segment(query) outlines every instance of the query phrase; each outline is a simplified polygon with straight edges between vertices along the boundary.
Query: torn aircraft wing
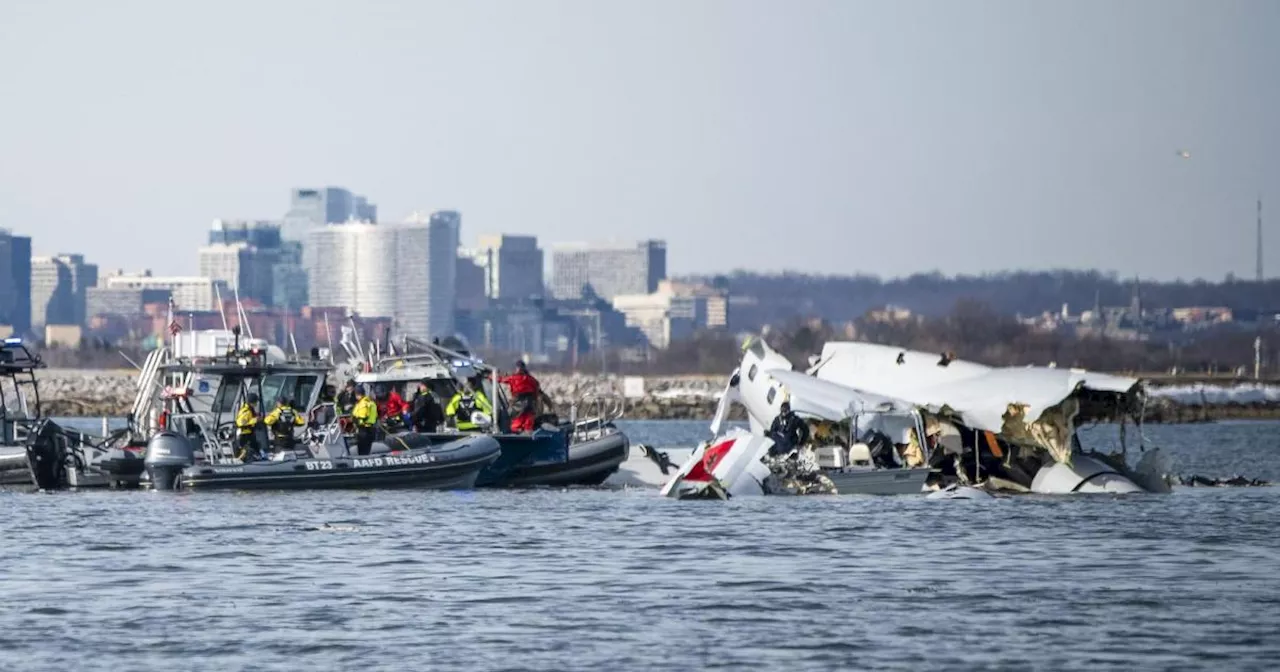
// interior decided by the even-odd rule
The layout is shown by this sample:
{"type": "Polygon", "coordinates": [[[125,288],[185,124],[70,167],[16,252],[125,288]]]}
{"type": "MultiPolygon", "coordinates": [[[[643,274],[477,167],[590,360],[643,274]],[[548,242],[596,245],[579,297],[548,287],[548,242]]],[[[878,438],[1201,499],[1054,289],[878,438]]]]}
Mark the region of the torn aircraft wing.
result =
{"type": "Polygon", "coordinates": [[[1140,380],[1079,370],[1039,367],[991,367],[955,359],[942,366],[939,354],[908,350],[891,346],[853,342],[831,342],[824,345],[820,362],[813,373],[819,378],[873,393],[899,398],[937,413],[949,409],[965,426],[998,433],[1003,432],[1010,406],[1024,406],[1022,421],[1029,424],[1038,421],[1045,412],[1058,406],[1080,389],[1126,394],[1133,392],[1140,380]]]}
{"type": "Polygon", "coordinates": [[[776,369],[767,371],[768,375],[782,385],[792,409],[797,414],[815,417],[836,422],[863,414],[878,413],[908,413],[914,408],[909,402],[880,395],[862,392],[843,384],[816,378],[800,372],[776,369]]]}

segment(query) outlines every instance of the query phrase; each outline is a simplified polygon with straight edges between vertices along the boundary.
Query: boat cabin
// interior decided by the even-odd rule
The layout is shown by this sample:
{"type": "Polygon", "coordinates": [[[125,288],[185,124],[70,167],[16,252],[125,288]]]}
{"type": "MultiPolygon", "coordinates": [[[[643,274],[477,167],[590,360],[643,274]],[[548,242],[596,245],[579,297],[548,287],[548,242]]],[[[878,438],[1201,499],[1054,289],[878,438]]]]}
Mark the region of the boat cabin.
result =
{"type": "Polygon", "coordinates": [[[20,338],[12,337],[0,340],[0,445],[15,445],[19,442],[21,433],[41,417],[39,390],[34,370],[45,367],[39,356],[31,353],[20,338]]]}
{"type": "MultiPolygon", "coordinates": [[[[235,416],[251,392],[258,395],[257,412],[262,418],[273,409],[279,399],[290,398],[298,412],[309,413],[328,402],[330,367],[324,360],[296,360],[269,362],[266,357],[250,356],[180,359],[161,365],[160,370],[169,383],[159,392],[162,408],[155,422],[155,429],[169,429],[185,435],[195,443],[198,451],[229,457],[234,453],[233,443],[236,434],[235,416]]],[[[267,445],[264,434],[261,445],[267,445]]]]}

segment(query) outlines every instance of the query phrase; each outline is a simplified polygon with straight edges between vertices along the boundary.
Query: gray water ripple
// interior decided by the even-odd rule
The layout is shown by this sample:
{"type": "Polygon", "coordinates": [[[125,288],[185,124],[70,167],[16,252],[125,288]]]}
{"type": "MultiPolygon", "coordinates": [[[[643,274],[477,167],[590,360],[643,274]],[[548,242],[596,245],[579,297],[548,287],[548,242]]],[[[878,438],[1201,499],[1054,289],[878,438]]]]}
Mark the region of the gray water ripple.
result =
{"type": "MultiPolygon", "coordinates": [[[[573,488],[453,493],[0,493],[0,667],[26,670],[213,669],[736,669],[1273,669],[1280,658],[1280,529],[1276,515],[1280,489],[1180,489],[1171,496],[1019,497],[986,502],[863,497],[746,499],[728,502],[673,502],[644,491],[613,492],[573,488]]],[[[1179,461],[1209,475],[1227,475],[1234,466],[1249,476],[1280,476],[1280,426],[1272,424],[1148,428],[1179,461]]],[[[636,423],[637,441],[685,446],[702,436],[699,423],[636,423]]]]}

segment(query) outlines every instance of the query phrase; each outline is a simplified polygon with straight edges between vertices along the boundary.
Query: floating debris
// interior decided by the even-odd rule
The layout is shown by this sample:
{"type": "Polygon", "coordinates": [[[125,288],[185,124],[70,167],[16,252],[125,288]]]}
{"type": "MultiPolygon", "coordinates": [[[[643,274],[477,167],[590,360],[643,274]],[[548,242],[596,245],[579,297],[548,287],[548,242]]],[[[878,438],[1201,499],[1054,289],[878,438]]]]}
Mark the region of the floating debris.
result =
{"type": "Polygon", "coordinates": [[[1268,481],[1257,479],[1251,479],[1238,475],[1228,478],[1212,478],[1196,475],[1180,477],[1181,485],[1189,487],[1265,487],[1273,485],[1268,481]]]}
{"type": "Polygon", "coordinates": [[[324,523],[317,527],[312,527],[302,528],[306,531],[344,532],[351,532],[356,531],[359,529],[357,525],[343,524],[336,524],[324,523]]]}

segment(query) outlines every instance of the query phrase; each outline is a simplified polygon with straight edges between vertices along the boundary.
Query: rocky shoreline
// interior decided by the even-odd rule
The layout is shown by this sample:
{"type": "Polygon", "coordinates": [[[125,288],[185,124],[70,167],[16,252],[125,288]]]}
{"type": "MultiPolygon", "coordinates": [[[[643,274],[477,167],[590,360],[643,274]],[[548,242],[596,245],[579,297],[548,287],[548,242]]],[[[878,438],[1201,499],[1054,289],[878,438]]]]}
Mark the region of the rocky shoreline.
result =
{"type": "MultiPolygon", "coordinates": [[[[42,406],[48,416],[124,416],[131,408],[135,392],[136,372],[132,370],[90,370],[46,369],[39,374],[42,406]]],[[[622,401],[625,418],[632,419],[708,419],[713,416],[718,402],[717,396],[727,382],[724,376],[653,376],[645,379],[643,397],[622,401]]],[[[617,407],[623,391],[623,378],[612,375],[572,375],[547,373],[539,376],[544,388],[557,403],[559,413],[567,416],[572,406],[576,406],[578,415],[588,415],[599,410],[603,399],[613,399],[612,407],[617,407]]],[[[1180,403],[1154,395],[1147,411],[1147,421],[1154,423],[1183,423],[1230,419],[1280,420],[1280,403],[1268,402],[1230,403],[1180,403]]],[[[739,411],[734,417],[743,418],[739,411]]]]}

